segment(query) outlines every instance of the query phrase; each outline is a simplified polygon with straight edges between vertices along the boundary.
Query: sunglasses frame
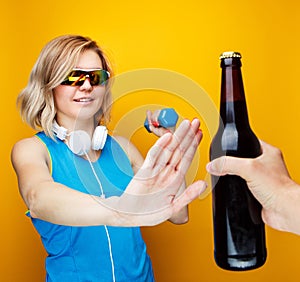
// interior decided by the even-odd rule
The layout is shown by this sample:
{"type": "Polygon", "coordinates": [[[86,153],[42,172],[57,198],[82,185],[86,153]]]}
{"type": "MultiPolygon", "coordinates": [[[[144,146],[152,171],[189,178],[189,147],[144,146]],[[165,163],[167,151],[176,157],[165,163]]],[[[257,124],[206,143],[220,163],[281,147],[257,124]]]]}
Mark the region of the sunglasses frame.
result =
{"type": "Polygon", "coordinates": [[[91,85],[94,86],[101,86],[105,85],[107,81],[110,77],[110,73],[106,70],[98,68],[96,69],[87,69],[73,68],[66,77],[61,83],[61,85],[74,86],[82,86],[86,79],[91,77],[89,76],[91,76],[93,72],[99,72],[99,70],[101,74],[99,76],[99,84],[95,84],[94,85],[93,80],[89,79],[91,85]],[[71,80],[69,79],[73,77],[71,74],[76,71],[79,72],[80,72],[80,76],[76,76],[77,80],[71,80]],[[103,74],[104,72],[107,77],[103,82],[103,74]]]}

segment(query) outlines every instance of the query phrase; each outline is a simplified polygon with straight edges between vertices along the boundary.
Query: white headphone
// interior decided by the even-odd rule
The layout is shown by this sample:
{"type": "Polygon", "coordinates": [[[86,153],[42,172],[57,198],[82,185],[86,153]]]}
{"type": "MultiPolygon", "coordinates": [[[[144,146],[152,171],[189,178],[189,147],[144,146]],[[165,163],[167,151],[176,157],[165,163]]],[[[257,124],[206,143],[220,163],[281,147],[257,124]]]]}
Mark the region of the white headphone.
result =
{"type": "Polygon", "coordinates": [[[82,130],[78,130],[67,133],[67,129],[57,124],[56,120],[54,120],[52,129],[57,138],[63,141],[65,141],[70,150],[75,154],[80,156],[86,154],[91,148],[94,150],[100,150],[104,147],[107,137],[108,131],[105,126],[97,126],[93,134],[92,141],[88,133],[82,130]],[[67,143],[66,137],[69,136],[69,140],[67,143]]]}

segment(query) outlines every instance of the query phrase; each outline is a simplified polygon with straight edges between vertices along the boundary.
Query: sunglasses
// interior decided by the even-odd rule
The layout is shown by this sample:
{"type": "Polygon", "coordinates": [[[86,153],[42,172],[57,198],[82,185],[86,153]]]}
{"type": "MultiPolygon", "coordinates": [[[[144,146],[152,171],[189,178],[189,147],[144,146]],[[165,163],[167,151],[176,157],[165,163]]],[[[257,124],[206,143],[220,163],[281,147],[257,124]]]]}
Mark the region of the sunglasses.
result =
{"type": "Polygon", "coordinates": [[[61,85],[78,86],[82,86],[87,77],[88,79],[89,77],[90,84],[93,86],[105,85],[110,76],[110,74],[108,71],[101,69],[81,70],[83,69],[73,69],[62,82],[61,85]]]}

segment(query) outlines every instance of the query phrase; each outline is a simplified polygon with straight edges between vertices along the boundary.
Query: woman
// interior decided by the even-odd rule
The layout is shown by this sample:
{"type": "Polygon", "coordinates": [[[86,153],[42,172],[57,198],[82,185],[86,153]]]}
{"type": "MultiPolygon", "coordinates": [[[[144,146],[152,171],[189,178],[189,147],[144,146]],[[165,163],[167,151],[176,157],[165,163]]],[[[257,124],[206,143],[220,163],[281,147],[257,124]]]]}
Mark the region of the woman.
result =
{"type": "MultiPolygon", "coordinates": [[[[185,189],[184,177],[202,137],[199,120],[183,121],[173,134],[165,130],[155,130],[158,135],[162,135],[148,153],[145,162],[134,145],[124,138],[107,136],[105,126],[109,120],[111,97],[110,91],[112,72],[109,62],[95,42],[82,36],[67,35],[56,38],[48,43],[42,51],[31,73],[27,87],[20,93],[18,100],[22,117],[33,128],[40,131],[35,136],[22,140],[15,144],[12,153],[12,162],[18,178],[20,192],[29,210],[28,214],[40,235],[48,256],[46,260],[47,281],[154,281],[152,267],[138,226],[154,225],[169,220],[178,224],[188,221],[187,204],[200,195],[206,184],[200,180],[185,189]]],[[[149,122],[156,120],[154,115],[149,114],[149,122]]]]}

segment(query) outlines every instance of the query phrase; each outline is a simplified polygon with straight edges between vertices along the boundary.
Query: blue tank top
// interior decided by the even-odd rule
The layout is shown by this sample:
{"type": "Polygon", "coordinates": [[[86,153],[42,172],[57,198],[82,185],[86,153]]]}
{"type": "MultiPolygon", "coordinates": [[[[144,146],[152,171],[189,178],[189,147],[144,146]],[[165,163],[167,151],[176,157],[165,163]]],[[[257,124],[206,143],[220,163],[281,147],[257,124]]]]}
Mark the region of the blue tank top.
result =
{"type": "MultiPolygon", "coordinates": [[[[104,226],[77,227],[57,225],[35,218],[31,219],[40,236],[47,253],[46,264],[47,282],[105,282],[112,281],[112,267],[109,250],[108,240],[104,226]]],[[[141,235],[140,228],[136,227],[117,227],[107,226],[111,242],[112,252],[116,282],[146,282],[154,281],[151,261],[146,251],[146,247],[141,235]]],[[[54,180],[80,192],[96,195],[101,195],[99,185],[87,160],[73,154],[69,149],[66,144],[58,139],[54,141],[42,132],[38,132],[37,136],[47,147],[51,161],[51,173],[54,180]]],[[[100,157],[93,165],[102,185],[106,197],[114,195],[120,195],[126,187],[133,176],[133,172],[128,157],[119,145],[112,137],[109,135],[100,157]]]]}

